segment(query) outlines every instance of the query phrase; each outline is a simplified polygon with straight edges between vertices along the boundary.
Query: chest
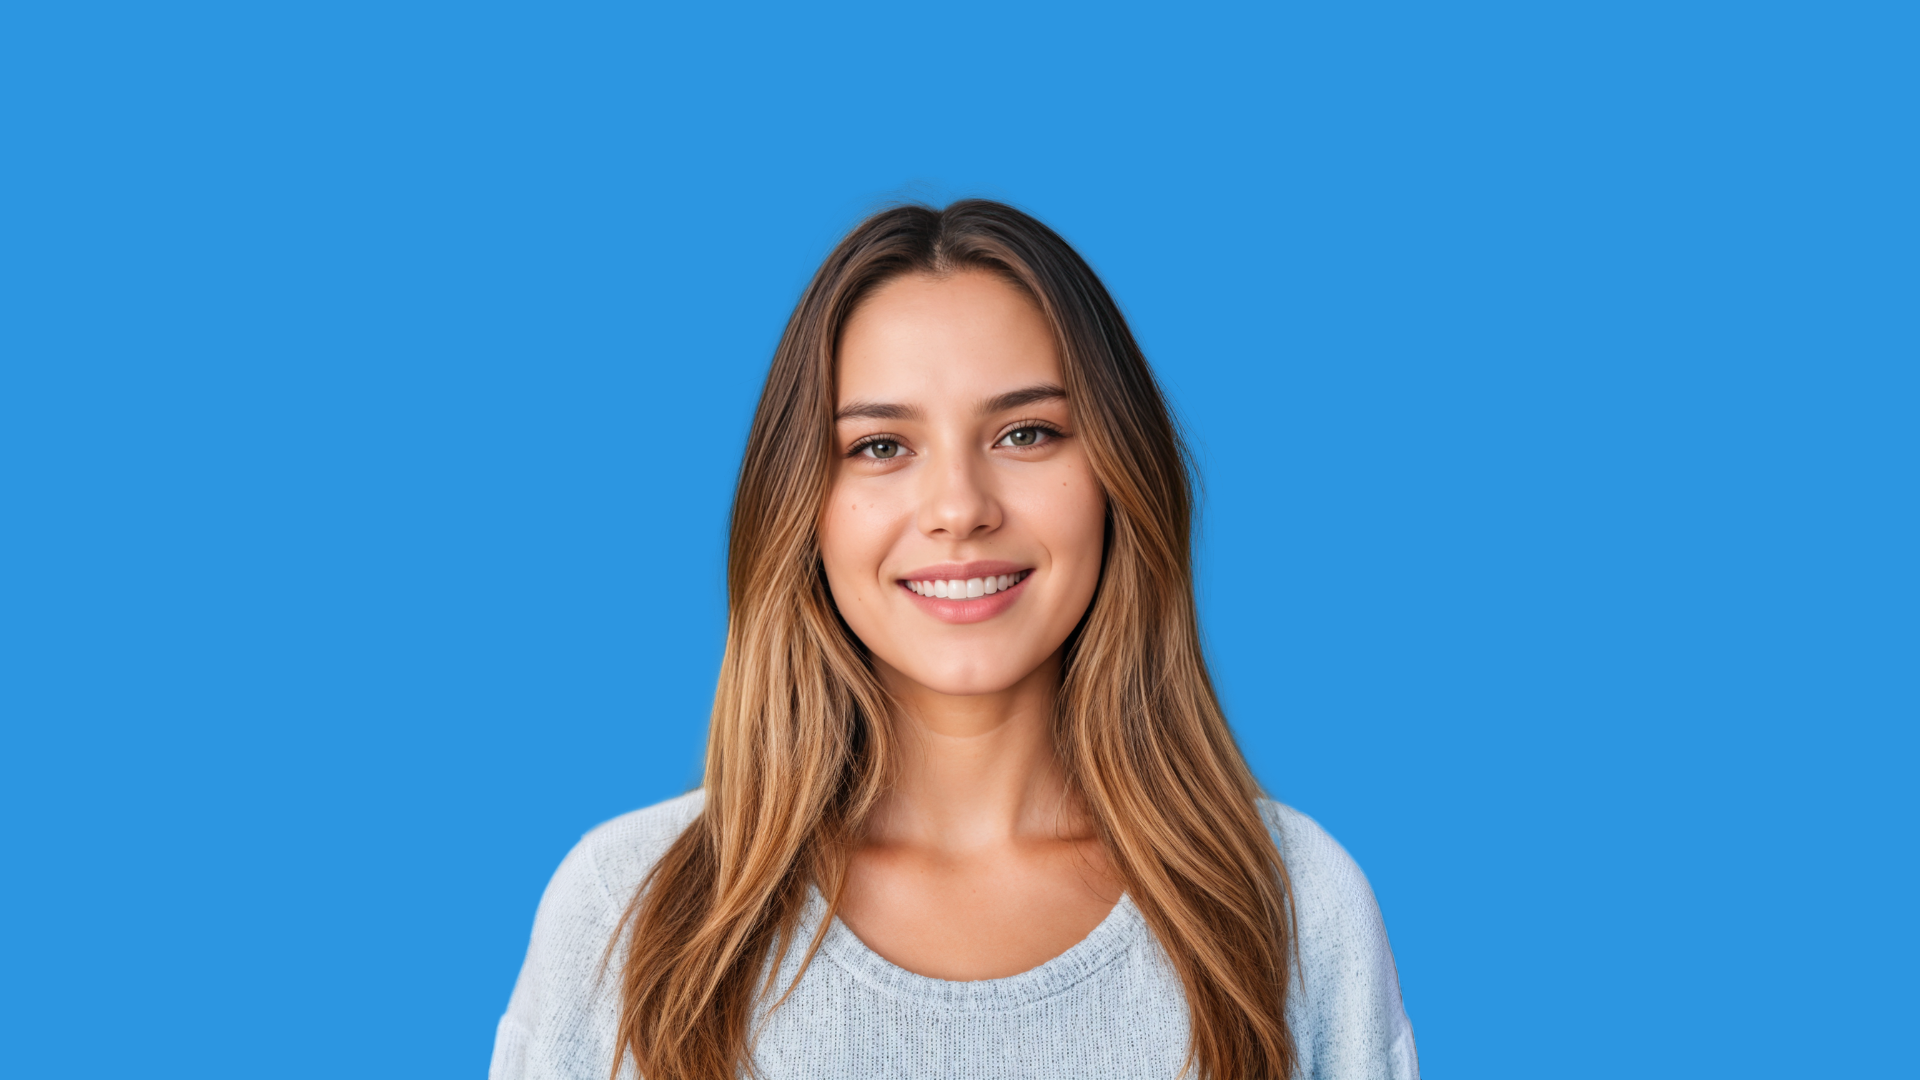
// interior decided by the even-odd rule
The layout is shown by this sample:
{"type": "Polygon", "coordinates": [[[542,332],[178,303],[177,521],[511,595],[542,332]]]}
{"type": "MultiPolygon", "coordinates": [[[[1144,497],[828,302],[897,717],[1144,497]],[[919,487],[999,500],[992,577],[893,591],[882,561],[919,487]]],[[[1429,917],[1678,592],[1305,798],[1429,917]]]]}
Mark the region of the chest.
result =
{"type": "Polygon", "coordinates": [[[957,982],[926,978],[888,965],[876,955],[848,957],[822,950],[781,1008],[764,1015],[754,1056],[756,1072],[769,1080],[857,1076],[969,1078],[1096,1076],[1126,1080],[1176,1077],[1184,1061],[1189,1034],[1187,1006],[1178,978],[1157,950],[1132,946],[1105,956],[1065,956],[1033,971],[1005,979],[957,982]]]}
{"type": "Polygon", "coordinates": [[[1083,941],[1112,911],[1123,890],[1109,875],[1098,843],[1090,841],[1025,842],[970,857],[931,857],[904,848],[870,844],[852,858],[838,915],[870,949],[901,968],[937,979],[967,981],[1002,978],[1037,968],[1083,941]]]}

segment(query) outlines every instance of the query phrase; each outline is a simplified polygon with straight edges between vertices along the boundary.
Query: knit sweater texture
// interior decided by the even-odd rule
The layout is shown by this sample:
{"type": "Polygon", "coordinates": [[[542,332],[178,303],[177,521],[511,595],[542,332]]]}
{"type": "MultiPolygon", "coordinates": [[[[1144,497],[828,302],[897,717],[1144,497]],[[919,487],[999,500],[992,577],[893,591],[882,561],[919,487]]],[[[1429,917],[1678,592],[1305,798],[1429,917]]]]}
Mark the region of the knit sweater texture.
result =
{"type": "MultiPolygon", "coordinates": [[[[1005,978],[960,982],[925,977],[897,967],[870,950],[837,918],[791,996],[770,1015],[762,1002],[751,1064],[763,1080],[862,1077],[1173,1079],[1186,1061],[1190,1020],[1180,979],[1131,899],[1125,896],[1084,940],[1039,967],[1005,978]]],[[[541,898],[526,959],[497,1032],[489,1080],[608,1080],[615,1060],[620,954],[600,969],[621,914],[654,863],[701,810],[699,791],[612,820],[589,832],[564,860],[541,898]]],[[[1352,858],[1311,819],[1281,804],[1263,801],[1262,808],[1287,867],[1296,902],[1300,972],[1286,1007],[1304,1078],[1312,1080],[1418,1080],[1415,1048],[1385,931],[1371,888],[1352,858]]],[[[797,945],[780,958],[779,987],[789,985],[826,907],[816,892],[805,910],[797,945]]],[[[636,1078],[630,1059],[620,1072],[623,1080],[636,1078]]]]}

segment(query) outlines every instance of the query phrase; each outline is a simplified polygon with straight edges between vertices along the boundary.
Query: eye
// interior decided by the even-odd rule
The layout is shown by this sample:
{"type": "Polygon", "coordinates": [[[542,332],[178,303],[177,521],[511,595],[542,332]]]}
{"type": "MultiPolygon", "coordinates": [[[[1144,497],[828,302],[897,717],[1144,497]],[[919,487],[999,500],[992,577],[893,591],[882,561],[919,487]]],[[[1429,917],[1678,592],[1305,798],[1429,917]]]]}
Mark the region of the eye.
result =
{"type": "Polygon", "coordinates": [[[896,458],[901,452],[902,448],[898,442],[888,439],[880,439],[862,443],[854,452],[880,460],[888,460],[896,458]]]}
{"type": "Polygon", "coordinates": [[[1056,436],[1056,433],[1046,428],[1037,426],[1026,426],[1010,431],[1000,439],[998,445],[1020,448],[1031,447],[1042,444],[1056,436]]]}

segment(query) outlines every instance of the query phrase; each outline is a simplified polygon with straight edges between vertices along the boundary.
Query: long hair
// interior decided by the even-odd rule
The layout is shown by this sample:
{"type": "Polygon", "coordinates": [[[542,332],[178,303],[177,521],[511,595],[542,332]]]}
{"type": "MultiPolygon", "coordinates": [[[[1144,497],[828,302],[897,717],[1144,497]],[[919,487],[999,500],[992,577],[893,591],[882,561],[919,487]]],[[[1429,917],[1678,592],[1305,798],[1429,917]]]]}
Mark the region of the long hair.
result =
{"type": "Polygon", "coordinates": [[[1090,267],[1051,229],[1011,206],[969,199],[940,210],[908,204],[865,219],[831,252],[800,299],[777,348],[750,432],[733,505],[728,567],[729,627],[706,753],[704,810],[660,859],[629,905],[610,949],[624,949],[615,1074],[629,1055],[645,1080],[730,1080],[748,1067],[755,1003],[777,989],[769,955],[793,947],[810,885],[827,897],[830,913],[807,946],[810,961],[838,900],[851,848],[887,779],[890,705],[862,646],[837,615],[816,541],[834,462],[835,354],[840,332],[857,305],[880,284],[905,274],[987,270],[1026,291],[1054,330],[1070,410],[1109,505],[1102,577],[1087,614],[1068,642],[1052,737],[1070,791],[1086,808],[1116,874],[1180,975],[1191,1016],[1188,1064],[1204,1080],[1288,1080],[1298,1059],[1284,1012],[1294,951],[1293,906],[1286,872],[1256,804],[1260,792],[1226,725],[1202,655],[1190,569],[1192,497],[1185,451],[1159,388],[1119,309],[1090,267]]]}

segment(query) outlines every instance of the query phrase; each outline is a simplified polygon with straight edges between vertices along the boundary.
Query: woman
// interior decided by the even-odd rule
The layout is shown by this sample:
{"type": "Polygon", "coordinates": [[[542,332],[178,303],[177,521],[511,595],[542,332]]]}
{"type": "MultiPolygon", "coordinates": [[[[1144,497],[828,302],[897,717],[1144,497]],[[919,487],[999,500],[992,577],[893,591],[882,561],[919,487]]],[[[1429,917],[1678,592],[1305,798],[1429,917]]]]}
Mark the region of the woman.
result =
{"type": "Polygon", "coordinates": [[[748,441],[735,499],[729,560],[730,619],[702,790],[600,825],[571,852],[548,887],[493,1056],[493,1078],[708,1080],[735,1077],[997,1076],[1269,1078],[1415,1077],[1414,1048],[1377,906],[1359,868],[1313,821],[1260,796],[1214,698],[1200,647],[1191,579],[1190,494],[1183,448],[1155,382],[1118,309],[1086,263],[1046,226],[1003,204],[965,200],[940,211],[911,205],[873,215],[836,247],[803,295],[777,350],[748,441]]]}

